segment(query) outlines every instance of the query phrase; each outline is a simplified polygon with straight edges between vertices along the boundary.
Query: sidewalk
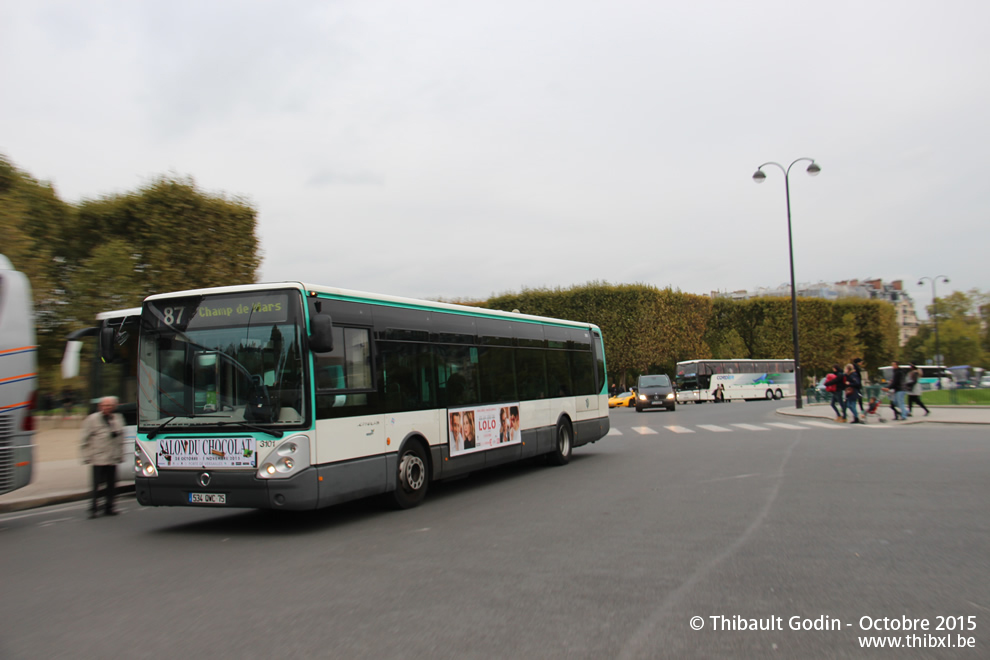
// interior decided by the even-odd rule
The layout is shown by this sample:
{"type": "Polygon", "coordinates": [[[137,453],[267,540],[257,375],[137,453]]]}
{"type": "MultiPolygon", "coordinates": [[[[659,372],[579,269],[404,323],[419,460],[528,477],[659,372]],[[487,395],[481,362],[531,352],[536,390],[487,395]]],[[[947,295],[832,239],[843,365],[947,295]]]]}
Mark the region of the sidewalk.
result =
{"type": "MultiPolygon", "coordinates": [[[[990,407],[984,406],[929,406],[931,414],[927,416],[919,409],[915,410],[919,413],[903,421],[898,421],[895,425],[922,424],[990,424],[990,407]]],[[[789,416],[817,418],[833,421],[836,415],[828,403],[819,403],[809,404],[805,401],[801,409],[790,407],[778,409],[777,414],[789,416]]],[[[893,423],[893,414],[888,405],[882,405],[879,412],[888,423],[893,423]]],[[[868,423],[876,423],[876,419],[871,419],[868,423]]]]}
{"type": "MultiPolygon", "coordinates": [[[[27,486],[8,494],[0,495],[0,514],[66,502],[85,500],[91,496],[91,468],[81,462],[79,454],[79,435],[82,418],[61,421],[45,419],[39,423],[39,431],[36,435],[35,460],[32,482],[27,486]]],[[[958,406],[930,407],[932,415],[912,417],[896,424],[977,424],[990,425],[990,407],[958,406]]],[[[777,409],[776,414],[809,418],[834,419],[834,413],[828,404],[805,404],[801,410],[791,407],[777,409]]],[[[118,468],[117,495],[133,493],[134,488],[131,461],[128,457],[118,468]]],[[[892,418],[889,408],[883,407],[882,411],[889,423],[892,418]]]]}
{"type": "MultiPolygon", "coordinates": [[[[4,513],[61,503],[88,499],[91,495],[91,467],[82,463],[79,450],[82,418],[77,416],[69,419],[39,419],[35,440],[34,464],[31,483],[22,488],[0,496],[0,513],[4,513]]],[[[124,462],[118,466],[117,496],[133,493],[132,457],[128,456],[124,462]]]]}

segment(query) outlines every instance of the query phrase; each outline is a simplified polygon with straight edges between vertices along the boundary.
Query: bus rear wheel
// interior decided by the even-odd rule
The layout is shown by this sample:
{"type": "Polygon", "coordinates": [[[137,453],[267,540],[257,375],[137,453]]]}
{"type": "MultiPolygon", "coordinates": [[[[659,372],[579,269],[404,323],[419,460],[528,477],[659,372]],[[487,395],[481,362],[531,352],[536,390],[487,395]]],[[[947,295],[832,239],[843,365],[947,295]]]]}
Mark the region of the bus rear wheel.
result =
{"type": "Polygon", "coordinates": [[[421,503],[426,495],[429,483],[429,469],[425,452],[420,443],[414,441],[408,443],[401,452],[398,463],[396,488],[393,492],[394,502],[397,508],[406,509],[414,507],[421,503]]]}
{"type": "Polygon", "coordinates": [[[774,397],[772,390],[768,389],[767,391],[766,389],[765,396],[766,400],[772,400],[774,397]]]}
{"type": "Polygon", "coordinates": [[[778,388],[774,393],[774,399],[779,400],[783,398],[783,394],[782,390],[778,388]]]}
{"type": "Polygon", "coordinates": [[[571,428],[568,422],[562,421],[558,423],[556,430],[556,439],[554,451],[547,457],[551,464],[560,466],[568,463],[570,459],[572,450],[571,433],[571,428]]]}

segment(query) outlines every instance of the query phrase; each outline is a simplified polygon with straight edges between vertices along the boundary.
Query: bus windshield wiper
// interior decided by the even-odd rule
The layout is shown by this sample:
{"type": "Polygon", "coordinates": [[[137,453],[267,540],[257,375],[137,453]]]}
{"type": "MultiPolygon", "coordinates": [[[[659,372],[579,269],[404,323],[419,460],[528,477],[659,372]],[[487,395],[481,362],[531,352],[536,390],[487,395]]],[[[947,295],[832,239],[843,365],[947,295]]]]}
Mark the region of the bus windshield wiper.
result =
{"type": "Polygon", "coordinates": [[[155,430],[148,433],[147,436],[148,440],[152,440],[161,432],[163,428],[171,422],[175,420],[177,416],[173,416],[167,420],[159,425],[155,430]]]}
{"type": "Polygon", "coordinates": [[[238,426],[259,432],[266,433],[280,439],[284,434],[282,431],[269,429],[241,421],[219,421],[212,425],[213,426],[221,427],[222,426],[238,426]]]}

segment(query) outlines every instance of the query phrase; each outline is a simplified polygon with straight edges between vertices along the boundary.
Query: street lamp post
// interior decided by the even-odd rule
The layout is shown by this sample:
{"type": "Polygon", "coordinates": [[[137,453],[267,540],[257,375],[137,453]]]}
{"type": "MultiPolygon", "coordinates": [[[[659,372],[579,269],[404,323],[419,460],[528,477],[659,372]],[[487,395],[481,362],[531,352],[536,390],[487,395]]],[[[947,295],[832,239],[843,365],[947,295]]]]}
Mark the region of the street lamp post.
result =
{"type": "Polygon", "coordinates": [[[820,172],[820,168],[812,158],[800,158],[795,160],[786,168],[775,162],[768,162],[761,165],[753,175],[753,180],[757,183],[762,183],[766,178],[763,168],[769,165],[773,165],[781,169],[785,177],[785,191],[787,211],[788,239],[790,267],[790,276],[794,362],[794,370],[796,390],[796,399],[795,403],[797,410],[802,408],[803,381],[800,360],[798,328],[798,316],[796,298],[796,285],[795,281],[789,188],[789,171],[796,163],[804,161],[811,161],[806,171],[811,177],[816,175],[820,172]]]}
{"type": "MultiPolygon", "coordinates": [[[[928,276],[922,277],[917,284],[921,287],[926,279],[931,281],[932,289],[933,318],[935,337],[935,357],[936,367],[941,367],[941,359],[939,343],[937,302],[936,291],[936,282],[941,278],[943,283],[949,283],[949,279],[943,275],[938,275],[933,278],[928,276]]],[[[939,373],[937,382],[941,385],[941,373],[939,373]]]]}

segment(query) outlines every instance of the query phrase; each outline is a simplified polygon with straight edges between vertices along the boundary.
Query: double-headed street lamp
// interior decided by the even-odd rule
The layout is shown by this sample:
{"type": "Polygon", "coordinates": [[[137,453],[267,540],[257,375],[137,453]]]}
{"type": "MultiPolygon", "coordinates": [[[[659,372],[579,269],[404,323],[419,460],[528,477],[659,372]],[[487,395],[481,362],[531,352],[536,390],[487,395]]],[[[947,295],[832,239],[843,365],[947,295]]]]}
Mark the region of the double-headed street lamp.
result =
{"type": "Polygon", "coordinates": [[[794,370],[796,397],[796,408],[802,409],[803,380],[800,363],[798,328],[798,319],[792,238],[790,201],[789,194],[789,173],[794,164],[803,161],[811,161],[806,171],[811,177],[816,175],[820,172],[820,168],[812,158],[799,158],[792,162],[786,169],[777,162],[768,162],[761,165],[753,175],[753,180],[757,183],[761,183],[766,179],[766,175],[762,170],[765,166],[774,165],[781,169],[785,177],[785,190],[787,209],[788,239],[790,264],[790,276],[794,362],[794,370]]]}
{"type": "MultiPolygon", "coordinates": [[[[933,278],[928,276],[922,277],[917,284],[921,287],[926,279],[931,281],[932,289],[932,296],[933,312],[932,317],[934,322],[935,342],[935,357],[936,367],[941,367],[941,359],[939,346],[937,302],[936,291],[936,283],[940,278],[945,283],[949,283],[949,279],[943,275],[938,275],[933,278]]],[[[938,374],[938,383],[941,383],[941,374],[938,374]]]]}

